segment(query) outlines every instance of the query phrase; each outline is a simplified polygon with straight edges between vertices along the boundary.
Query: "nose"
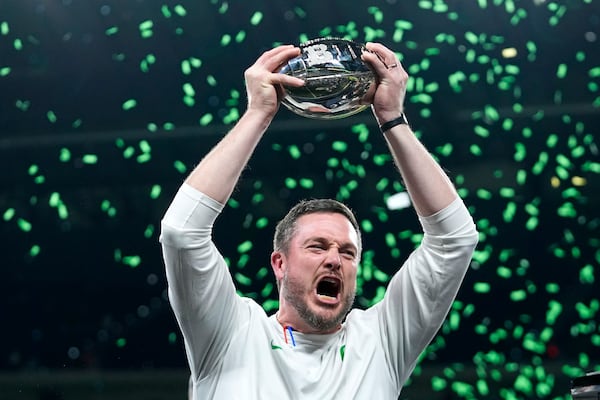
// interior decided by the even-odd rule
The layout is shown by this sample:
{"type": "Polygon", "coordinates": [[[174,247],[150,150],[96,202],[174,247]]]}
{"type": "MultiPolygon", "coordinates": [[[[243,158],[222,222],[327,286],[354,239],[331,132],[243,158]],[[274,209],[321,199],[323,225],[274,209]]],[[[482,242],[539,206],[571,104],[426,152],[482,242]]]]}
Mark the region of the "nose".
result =
{"type": "Polygon", "coordinates": [[[327,268],[333,269],[337,269],[341,268],[342,263],[341,260],[341,256],[338,248],[336,247],[331,247],[327,253],[327,256],[325,264],[327,268]]]}

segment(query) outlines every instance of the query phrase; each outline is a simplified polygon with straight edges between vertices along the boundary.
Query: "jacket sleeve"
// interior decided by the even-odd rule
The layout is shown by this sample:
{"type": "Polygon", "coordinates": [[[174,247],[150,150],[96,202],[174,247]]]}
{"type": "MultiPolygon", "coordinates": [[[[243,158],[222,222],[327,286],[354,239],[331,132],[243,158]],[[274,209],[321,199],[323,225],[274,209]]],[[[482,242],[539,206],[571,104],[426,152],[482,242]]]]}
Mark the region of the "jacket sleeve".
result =
{"type": "Polygon", "coordinates": [[[449,206],[432,216],[419,218],[424,232],[424,237],[419,247],[413,251],[400,269],[393,277],[390,282],[383,300],[373,307],[378,314],[380,332],[383,346],[387,353],[392,375],[400,388],[408,378],[415,366],[420,354],[432,340],[442,324],[457,294],[468,267],[478,240],[478,234],[474,223],[461,199],[457,199],[449,206]]]}
{"type": "Polygon", "coordinates": [[[192,376],[201,378],[210,372],[218,363],[231,337],[233,328],[238,324],[243,312],[243,302],[236,292],[232,279],[225,261],[212,242],[212,226],[224,206],[186,184],[183,183],[162,220],[160,239],[166,271],[169,299],[183,336],[192,376]]]}

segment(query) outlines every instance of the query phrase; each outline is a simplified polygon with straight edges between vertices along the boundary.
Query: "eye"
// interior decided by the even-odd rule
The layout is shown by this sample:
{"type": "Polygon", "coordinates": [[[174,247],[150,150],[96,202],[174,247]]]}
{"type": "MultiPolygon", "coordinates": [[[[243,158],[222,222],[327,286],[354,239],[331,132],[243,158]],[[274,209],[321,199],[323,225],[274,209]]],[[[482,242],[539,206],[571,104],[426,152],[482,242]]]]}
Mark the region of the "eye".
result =
{"type": "Polygon", "coordinates": [[[342,255],[343,255],[348,258],[353,259],[356,257],[356,253],[354,250],[350,249],[345,249],[341,251],[342,255]]]}

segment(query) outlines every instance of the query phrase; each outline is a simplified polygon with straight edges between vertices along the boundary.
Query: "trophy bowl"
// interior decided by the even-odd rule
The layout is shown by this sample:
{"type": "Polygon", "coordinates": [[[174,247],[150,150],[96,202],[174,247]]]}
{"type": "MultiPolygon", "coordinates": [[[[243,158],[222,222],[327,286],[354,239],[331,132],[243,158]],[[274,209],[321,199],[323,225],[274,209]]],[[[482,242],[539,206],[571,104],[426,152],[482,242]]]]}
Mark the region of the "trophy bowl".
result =
{"type": "Polygon", "coordinates": [[[283,86],[284,93],[282,100],[282,104],[295,113],[301,116],[316,119],[338,119],[347,117],[362,111],[370,105],[375,86],[375,74],[371,69],[361,58],[362,51],[367,51],[363,44],[340,38],[318,38],[300,44],[301,54],[290,60],[278,72],[302,79],[306,82],[305,86],[299,87],[283,86]]]}

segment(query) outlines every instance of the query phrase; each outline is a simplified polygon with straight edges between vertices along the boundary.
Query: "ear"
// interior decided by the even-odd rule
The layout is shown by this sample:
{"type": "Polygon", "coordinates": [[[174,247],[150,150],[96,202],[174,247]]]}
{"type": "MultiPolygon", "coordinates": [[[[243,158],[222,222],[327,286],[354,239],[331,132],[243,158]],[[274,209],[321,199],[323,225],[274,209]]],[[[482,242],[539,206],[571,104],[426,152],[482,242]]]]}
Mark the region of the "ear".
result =
{"type": "Polygon", "coordinates": [[[285,257],[282,252],[278,251],[273,251],[271,255],[271,266],[273,270],[276,280],[279,281],[283,279],[285,268],[285,257]]]}

